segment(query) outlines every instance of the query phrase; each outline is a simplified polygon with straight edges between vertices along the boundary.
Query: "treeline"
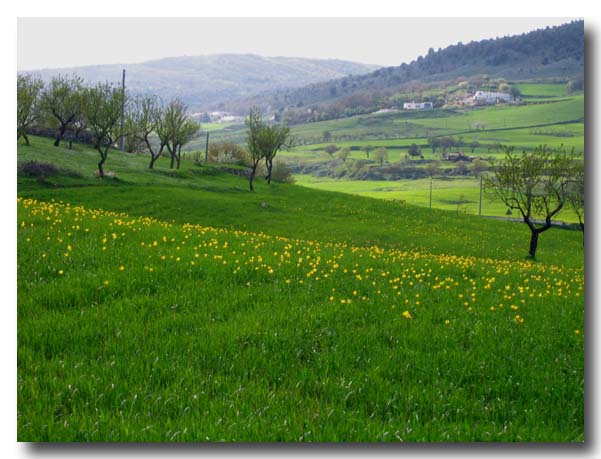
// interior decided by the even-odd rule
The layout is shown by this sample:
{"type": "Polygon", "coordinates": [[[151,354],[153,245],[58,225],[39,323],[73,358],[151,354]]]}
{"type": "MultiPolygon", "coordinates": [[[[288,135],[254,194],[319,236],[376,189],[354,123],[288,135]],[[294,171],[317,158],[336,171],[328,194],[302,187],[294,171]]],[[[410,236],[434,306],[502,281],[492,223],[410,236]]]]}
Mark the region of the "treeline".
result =
{"type": "Polygon", "coordinates": [[[98,176],[105,177],[104,166],[110,150],[122,141],[127,152],[146,151],[150,154],[149,168],[153,168],[156,161],[166,150],[171,157],[170,168],[180,167],[181,148],[195,137],[200,128],[200,124],[192,120],[187,113],[187,105],[176,99],[165,103],[155,96],[131,97],[121,87],[109,82],[86,86],[80,77],[59,75],[45,85],[41,80],[31,75],[17,75],[17,140],[22,138],[29,146],[29,133],[53,133],[56,148],[68,137],[68,147],[72,148],[72,142],[83,140],[92,145],[99,152],[98,176]]]}
{"type": "Polygon", "coordinates": [[[396,67],[386,67],[364,75],[353,75],[322,83],[312,84],[301,88],[277,91],[252,98],[223,104],[225,110],[244,112],[251,106],[259,106],[268,111],[283,114],[287,110],[291,122],[303,112],[310,115],[299,121],[314,121],[369,112],[380,107],[379,101],[399,90],[403,84],[417,80],[424,82],[447,80],[463,75],[492,74],[503,76],[520,74],[529,78],[548,73],[548,68],[557,65],[556,75],[565,77],[582,73],[584,66],[584,32],[583,21],[574,21],[565,25],[537,30],[520,35],[454,45],[438,50],[430,49],[426,55],[420,57],[408,64],[404,63],[396,67]],[[324,113],[316,116],[315,112],[324,113]]]}

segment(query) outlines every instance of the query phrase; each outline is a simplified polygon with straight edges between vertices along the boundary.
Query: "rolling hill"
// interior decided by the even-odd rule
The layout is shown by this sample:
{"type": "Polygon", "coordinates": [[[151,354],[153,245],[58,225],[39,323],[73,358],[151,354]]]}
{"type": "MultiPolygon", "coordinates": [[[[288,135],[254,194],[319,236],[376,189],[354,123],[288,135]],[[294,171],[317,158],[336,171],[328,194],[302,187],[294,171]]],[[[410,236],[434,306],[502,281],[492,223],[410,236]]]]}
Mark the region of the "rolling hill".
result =
{"type": "Polygon", "coordinates": [[[217,54],[213,55],[173,57],[133,64],[114,64],[55,69],[45,69],[28,72],[36,74],[46,81],[59,74],[77,74],[89,82],[110,81],[120,81],[122,68],[127,71],[127,87],[133,93],[159,94],[166,99],[178,97],[182,99],[194,110],[205,109],[234,98],[249,97],[269,90],[299,87],[309,84],[338,78],[349,75],[360,75],[374,70],[377,66],[332,59],[325,60],[288,57],[266,57],[249,54],[217,54]]]}
{"type": "Polygon", "coordinates": [[[244,113],[252,106],[261,106],[265,111],[281,112],[287,109],[315,112],[327,112],[326,106],[333,103],[354,108],[355,113],[360,105],[376,107],[378,99],[393,94],[412,82],[424,84],[483,75],[517,81],[524,80],[557,78],[564,79],[582,75],[584,70],[584,21],[574,21],[564,25],[542,29],[519,35],[479,41],[466,44],[460,43],[435,51],[432,47],[425,56],[420,56],[412,62],[393,67],[384,67],[362,75],[355,74],[334,80],[315,83],[299,88],[274,91],[270,94],[263,94],[242,100],[231,101],[223,104],[222,109],[244,113]]]}

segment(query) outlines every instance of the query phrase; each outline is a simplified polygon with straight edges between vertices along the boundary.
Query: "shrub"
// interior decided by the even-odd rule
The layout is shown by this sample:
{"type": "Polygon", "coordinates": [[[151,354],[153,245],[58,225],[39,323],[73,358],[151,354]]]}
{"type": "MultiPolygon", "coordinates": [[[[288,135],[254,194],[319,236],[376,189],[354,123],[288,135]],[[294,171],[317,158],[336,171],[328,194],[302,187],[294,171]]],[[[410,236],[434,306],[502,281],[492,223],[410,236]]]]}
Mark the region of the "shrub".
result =
{"type": "Polygon", "coordinates": [[[217,142],[219,143],[214,143],[209,146],[208,157],[210,162],[233,164],[243,165],[247,163],[247,154],[245,149],[239,145],[231,142],[217,142]]]}
{"type": "Polygon", "coordinates": [[[59,168],[53,164],[43,162],[39,161],[32,160],[19,164],[18,169],[18,173],[26,176],[33,177],[44,177],[59,174],[59,168]]]}
{"type": "Polygon", "coordinates": [[[294,183],[294,179],[291,168],[287,165],[284,161],[276,160],[273,165],[272,174],[272,180],[283,183],[294,183]]]}

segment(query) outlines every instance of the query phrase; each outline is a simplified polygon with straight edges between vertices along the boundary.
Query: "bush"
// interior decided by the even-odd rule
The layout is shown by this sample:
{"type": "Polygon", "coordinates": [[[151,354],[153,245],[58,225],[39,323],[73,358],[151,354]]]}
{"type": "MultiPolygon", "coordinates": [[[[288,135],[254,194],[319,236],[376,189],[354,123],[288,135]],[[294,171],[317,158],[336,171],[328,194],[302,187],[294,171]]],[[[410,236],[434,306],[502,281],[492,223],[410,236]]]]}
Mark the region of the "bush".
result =
{"type": "Polygon", "coordinates": [[[568,93],[571,94],[573,93],[584,89],[584,79],[581,77],[577,77],[577,78],[569,80],[566,88],[568,93]]]}
{"type": "Polygon", "coordinates": [[[245,149],[239,145],[231,142],[220,142],[209,145],[208,158],[210,162],[244,165],[247,163],[247,154],[245,149]]]}
{"type": "Polygon", "coordinates": [[[45,177],[58,174],[60,170],[58,167],[52,164],[39,161],[32,160],[26,162],[20,163],[18,167],[18,173],[26,176],[33,177],[45,177]]]}
{"type": "Polygon", "coordinates": [[[295,181],[292,172],[291,168],[284,162],[279,160],[275,160],[273,165],[272,174],[272,180],[283,183],[294,183],[295,181]]]}

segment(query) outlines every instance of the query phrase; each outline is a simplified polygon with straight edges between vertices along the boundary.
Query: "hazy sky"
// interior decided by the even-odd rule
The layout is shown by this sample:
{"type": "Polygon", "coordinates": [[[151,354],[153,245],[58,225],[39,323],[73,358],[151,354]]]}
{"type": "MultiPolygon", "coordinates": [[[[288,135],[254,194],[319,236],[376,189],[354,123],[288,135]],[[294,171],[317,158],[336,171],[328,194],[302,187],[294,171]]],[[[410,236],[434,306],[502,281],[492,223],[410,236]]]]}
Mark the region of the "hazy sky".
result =
{"type": "Polygon", "coordinates": [[[138,18],[20,18],[17,29],[17,70],[26,70],[112,63],[132,63],[165,57],[222,53],[252,53],[268,56],[284,56],[322,58],[335,58],[373,64],[396,65],[410,61],[423,54],[431,47],[435,49],[457,43],[523,33],[537,28],[569,22],[570,18],[365,18],[334,19],[330,18],[239,19],[231,18],[138,18]]]}

